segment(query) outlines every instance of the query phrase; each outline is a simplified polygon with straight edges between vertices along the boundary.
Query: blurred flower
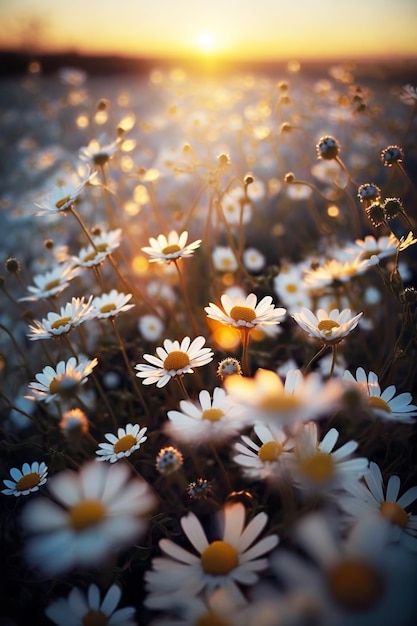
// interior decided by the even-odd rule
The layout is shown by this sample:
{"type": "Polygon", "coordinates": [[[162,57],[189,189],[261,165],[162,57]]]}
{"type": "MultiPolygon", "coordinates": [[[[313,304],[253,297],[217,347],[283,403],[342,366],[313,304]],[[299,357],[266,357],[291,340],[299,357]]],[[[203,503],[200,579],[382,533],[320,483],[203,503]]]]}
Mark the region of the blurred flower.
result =
{"type": "Polygon", "coordinates": [[[316,146],[317,157],[321,159],[330,160],[335,159],[339,154],[340,150],[340,146],[335,138],[329,135],[320,138],[316,146]]]}
{"type": "Polygon", "coordinates": [[[357,325],[363,312],[352,316],[350,309],[345,309],[339,312],[339,309],[333,309],[328,312],[323,309],[319,309],[315,315],[308,308],[303,308],[301,312],[295,312],[292,316],[297,323],[308,335],[317,339],[326,344],[333,345],[338,343],[350,333],[357,325]]]}
{"type": "Polygon", "coordinates": [[[124,428],[118,427],[117,436],[111,433],[104,434],[109,443],[99,443],[99,449],[95,451],[99,461],[108,461],[113,464],[120,459],[128,457],[133,453],[140,448],[141,444],[147,440],[145,434],[147,430],[146,426],[141,429],[138,423],[133,424],[129,423],[124,428]]]}
{"type": "Polygon", "coordinates": [[[370,467],[363,477],[365,484],[359,483],[347,485],[348,494],[341,495],[338,500],[338,504],[350,518],[358,520],[369,514],[380,515],[390,523],[389,541],[399,542],[405,547],[417,552],[417,515],[408,514],[405,509],[417,500],[417,486],[411,487],[399,497],[401,482],[400,476],[394,475],[389,477],[384,496],[384,480],[380,469],[376,463],[371,462],[370,467]]]}
{"type": "Polygon", "coordinates": [[[97,358],[90,360],[83,358],[70,357],[67,362],[61,361],[57,364],[56,369],[50,366],[46,366],[41,373],[35,375],[36,382],[29,383],[29,389],[33,392],[34,396],[29,396],[34,400],[48,403],[61,398],[69,398],[77,395],[79,388],[87,382],[89,376],[98,362],[97,358]]]}
{"type": "Polygon", "coordinates": [[[278,374],[270,370],[258,369],[253,378],[238,376],[231,376],[225,379],[224,386],[234,403],[241,408],[243,418],[252,423],[254,414],[258,420],[275,423],[277,426],[281,426],[314,419],[336,409],[341,402],[343,386],[339,380],[333,379],[323,382],[320,376],[314,372],[305,376],[298,370],[293,370],[288,373],[284,384],[278,374]]]}
{"type": "Polygon", "coordinates": [[[224,506],[218,519],[223,528],[220,539],[209,542],[202,526],[195,514],[191,512],[181,518],[181,526],[187,538],[199,554],[189,552],[169,539],[161,539],[158,546],[166,556],[153,558],[152,569],[145,574],[146,588],[149,594],[145,601],[146,606],[155,606],[161,596],[178,592],[193,596],[199,594],[202,590],[209,592],[217,588],[225,589],[232,598],[243,598],[238,585],[253,585],[258,579],[258,572],[268,567],[267,559],[259,557],[272,550],[278,543],[278,535],[269,535],[254,544],[255,540],[265,527],[269,518],[264,512],[257,514],[245,528],[246,511],[240,502],[224,506]]]}
{"type": "Polygon", "coordinates": [[[2,493],[6,495],[13,495],[17,497],[23,495],[28,495],[28,494],[39,490],[39,487],[45,484],[47,480],[48,468],[44,462],[33,462],[32,464],[24,463],[21,470],[17,468],[12,468],[10,471],[10,475],[13,480],[5,479],[2,481],[7,488],[2,490],[2,493]]]}
{"type": "Polygon", "coordinates": [[[39,569],[46,575],[57,575],[72,569],[77,566],[84,568],[93,568],[103,562],[117,550],[133,545],[135,541],[146,533],[147,521],[142,517],[147,515],[155,504],[155,499],[147,483],[142,479],[137,477],[130,479],[128,466],[121,464],[114,465],[98,463],[90,461],[82,466],[79,472],[67,469],[55,474],[48,482],[49,490],[54,499],[38,498],[27,505],[22,514],[22,521],[25,532],[30,535],[27,541],[24,553],[29,563],[39,569]]]}
{"type": "Polygon", "coordinates": [[[182,466],[183,462],[183,456],[180,451],[176,448],[172,446],[161,448],[156,458],[156,468],[160,473],[165,475],[170,474],[178,470],[182,466]]]}
{"type": "Polygon", "coordinates": [[[150,256],[149,262],[164,263],[173,261],[182,258],[189,258],[201,244],[201,240],[197,240],[187,245],[186,244],[188,237],[188,231],[183,231],[180,235],[174,230],[169,233],[168,238],[164,235],[159,235],[157,239],[153,238],[149,239],[150,246],[143,247],[142,250],[143,251],[150,256]]]}
{"type": "Polygon", "coordinates": [[[216,246],[212,253],[212,257],[214,268],[219,271],[226,272],[231,272],[236,271],[238,266],[235,255],[231,248],[226,246],[216,246]]]}
{"type": "Polygon", "coordinates": [[[165,429],[174,439],[197,446],[205,445],[210,442],[219,442],[227,440],[236,435],[245,425],[240,418],[240,414],[230,403],[225,390],[217,386],[213,392],[212,399],[207,389],[199,392],[199,403],[183,400],[179,402],[181,411],[173,410],[167,412],[169,421],[165,429]]]}
{"type": "Polygon", "coordinates": [[[129,310],[136,305],[127,303],[132,299],[132,294],[126,294],[118,292],[116,289],[112,289],[109,293],[94,297],[91,304],[92,307],[91,312],[91,317],[94,317],[98,319],[105,319],[110,317],[114,317],[122,312],[129,310]]]}
{"type": "Polygon", "coordinates": [[[258,272],[262,270],[265,266],[266,262],[266,258],[260,251],[255,248],[248,248],[243,251],[242,260],[244,265],[248,271],[258,272]]]}
{"type": "Polygon", "coordinates": [[[343,379],[349,384],[353,384],[358,386],[361,392],[366,399],[370,412],[383,420],[399,422],[412,424],[417,413],[417,405],[411,404],[412,398],[411,393],[405,392],[395,397],[396,389],[395,385],[391,385],[381,392],[377,374],[371,371],[367,374],[363,368],[359,367],[356,371],[356,378],[347,369],[343,375],[343,379]]]}
{"type": "Polygon", "coordinates": [[[27,337],[31,340],[46,339],[68,333],[74,328],[78,326],[86,320],[91,319],[92,307],[92,303],[93,295],[86,299],[73,297],[71,301],[62,306],[59,313],[51,312],[47,314],[47,318],[43,318],[41,322],[35,320],[33,325],[28,324],[31,331],[27,337]]]}
{"type": "Polygon", "coordinates": [[[81,409],[77,408],[73,408],[68,410],[63,413],[61,419],[59,423],[61,430],[65,435],[70,436],[81,434],[82,435],[88,433],[89,429],[89,424],[88,419],[85,413],[81,409]]]}
{"type": "Polygon", "coordinates": [[[119,144],[119,140],[109,141],[106,135],[102,134],[98,139],[91,140],[87,147],[80,148],[79,157],[82,161],[86,161],[93,165],[100,166],[105,165],[108,161],[117,151],[119,144]]]}
{"type": "Polygon", "coordinates": [[[147,385],[156,383],[157,387],[164,387],[173,377],[182,376],[187,373],[193,373],[193,368],[205,365],[211,361],[214,355],[211,349],[202,347],[206,341],[204,337],[200,336],[191,341],[190,337],[185,337],[180,344],[177,340],[173,341],[166,339],[163,344],[163,348],[159,346],[156,350],[158,357],[144,353],[143,358],[151,364],[138,364],[134,366],[137,371],[136,377],[143,378],[143,384],[147,385]]]}
{"type": "Polygon", "coordinates": [[[160,318],[155,315],[147,314],[140,317],[138,321],[138,329],[141,334],[145,340],[150,341],[154,341],[160,339],[161,336],[164,329],[164,325],[160,318]]]}
{"type": "Polygon", "coordinates": [[[73,588],[70,592],[67,598],[60,598],[51,602],[45,610],[45,614],[52,622],[58,626],[71,626],[93,624],[107,624],[110,626],[136,626],[137,622],[131,619],[135,613],[134,607],[126,607],[117,609],[122,593],[121,588],[117,585],[112,585],[105,594],[102,600],[99,589],[95,584],[90,584],[86,592],[78,588],[73,588]]]}
{"type": "Polygon", "coordinates": [[[55,186],[53,190],[41,200],[40,200],[34,204],[42,210],[35,213],[38,216],[49,214],[54,214],[68,210],[78,199],[86,187],[95,176],[96,174],[90,172],[90,168],[87,171],[83,178],[72,182],[68,182],[62,185],[55,186]]]}
{"type": "Polygon", "coordinates": [[[73,257],[73,261],[77,266],[84,267],[94,267],[100,265],[115,250],[119,247],[122,233],[122,229],[116,229],[114,230],[100,233],[100,235],[92,236],[95,245],[90,244],[86,247],[81,248],[78,254],[78,257],[73,257]]]}
{"type": "Polygon", "coordinates": [[[310,288],[319,288],[333,285],[336,282],[347,282],[353,278],[365,272],[365,271],[374,264],[370,260],[357,258],[350,261],[341,262],[334,259],[327,261],[323,266],[313,269],[305,271],[304,278],[305,284],[310,288]]]}
{"type": "Polygon", "coordinates": [[[271,296],[265,296],[258,304],[256,295],[253,292],[244,299],[240,296],[233,298],[224,293],[221,297],[221,301],[224,311],[211,302],[205,309],[208,317],[224,324],[239,328],[245,328],[250,329],[258,326],[278,324],[282,320],[286,313],[285,308],[276,308],[272,303],[273,300],[271,296]]]}
{"type": "Polygon", "coordinates": [[[411,84],[407,84],[402,88],[403,90],[399,97],[401,101],[405,104],[410,106],[414,106],[416,104],[417,100],[417,88],[412,86],[411,84]]]}
{"type": "MultiPolygon", "coordinates": [[[[377,256],[379,260],[392,255],[396,254],[399,246],[401,246],[401,242],[391,233],[389,236],[382,236],[377,239],[371,235],[367,235],[363,240],[359,239],[355,240],[354,244],[348,245],[345,249],[346,252],[354,258],[365,259],[369,259],[373,256],[377,256]]],[[[412,239],[413,237],[412,232],[410,234],[412,239]]]]}

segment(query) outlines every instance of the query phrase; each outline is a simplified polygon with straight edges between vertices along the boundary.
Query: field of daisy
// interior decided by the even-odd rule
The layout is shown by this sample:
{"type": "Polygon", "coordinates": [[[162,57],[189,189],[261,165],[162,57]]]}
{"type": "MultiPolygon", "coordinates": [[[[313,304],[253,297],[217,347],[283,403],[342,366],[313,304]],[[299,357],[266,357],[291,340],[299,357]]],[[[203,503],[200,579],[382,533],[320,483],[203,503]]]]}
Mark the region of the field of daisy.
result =
{"type": "Polygon", "coordinates": [[[91,77],[76,68],[64,68],[55,76],[44,76],[35,63],[24,77],[3,79],[0,103],[0,213],[2,269],[0,280],[0,359],[2,596],[0,622],[6,626],[34,623],[63,626],[254,626],[412,626],[416,620],[415,579],[417,572],[416,370],[417,362],[417,90],[410,82],[356,77],[355,66],[332,65],[319,76],[291,63],[281,76],[235,73],[216,80],[180,69],[156,68],[145,76],[91,77]]]}

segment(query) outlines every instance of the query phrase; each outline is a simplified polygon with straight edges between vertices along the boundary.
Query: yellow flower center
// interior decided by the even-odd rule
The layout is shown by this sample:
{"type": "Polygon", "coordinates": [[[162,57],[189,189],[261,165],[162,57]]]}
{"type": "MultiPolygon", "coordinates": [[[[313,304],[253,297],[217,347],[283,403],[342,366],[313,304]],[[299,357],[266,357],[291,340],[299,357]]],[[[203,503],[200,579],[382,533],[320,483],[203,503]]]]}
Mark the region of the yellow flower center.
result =
{"type": "Polygon", "coordinates": [[[221,409],[215,408],[211,408],[203,411],[202,415],[202,419],[204,419],[208,420],[212,422],[216,422],[220,420],[224,415],[224,413],[221,409]]]}
{"type": "Polygon", "coordinates": [[[172,244],[167,246],[162,249],[162,253],[166,255],[175,253],[180,251],[182,249],[176,244],[172,244]]]}
{"type": "Polygon", "coordinates": [[[84,500],[73,506],[69,511],[69,521],[72,528],[78,532],[96,524],[104,518],[107,512],[106,508],[101,501],[95,500],[84,500]]]}
{"type": "Polygon", "coordinates": [[[108,616],[101,611],[94,610],[90,610],[89,612],[85,614],[82,618],[82,626],[106,626],[109,624],[109,620],[108,616]]]}
{"type": "Polygon", "coordinates": [[[55,205],[57,209],[60,209],[66,204],[70,201],[70,196],[67,196],[57,201],[55,205]]]}
{"type": "Polygon", "coordinates": [[[382,516],[389,520],[390,522],[403,528],[407,526],[409,519],[408,515],[406,512],[398,503],[389,501],[385,501],[380,504],[379,510],[382,516]]]}
{"type": "Polygon", "coordinates": [[[282,412],[294,410],[298,408],[301,404],[300,399],[293,394],[287,394],[283,391],[279,393],[269,393],[260,399],[259,406],[263,409],[267,411],[271,411],[282,412]]]}
{"type": "Polygon", "coordinates": [[[187,353],[179,350],[174,350],[168,354],[164,361],[164,367],[166,371],[176,370],[174,371],[180,370],[190,365],[190,361],[189,357],[187,353]]]}
{"type": "Polygon", "coordinates": [[[55,279],[55,280],[49,282],[44,286],[44,290],[50,290],[55,288],[59,286],[60,285],[60,281],[59,279],[55,279]]]}
{"type": "Polygon", "coordinates": [[[195,621],[195,626],[230,626],[230,622],[225,621],[214,614],[210,612],[205,614],[198,617],[195,621]]]}
{"type": "Polygon", "coordinates": [[[284,448],[278,442],[270,441],[265,443],[261,446],[259,450],[258,455],[262,462],[272,462],[276,460],[281,454],[284,448]]]}
{"type": "Polygon", "coordinates": [[[328,587],[335,600],[345,609],[358,610],[365,610],[371,607],[378,599],[381,595],[383,588],[381,579],[377,571],[366,564],[353,560],[347,560],[336,564],[332,567],[328,573],[327,578],[328,587]]]}
{"type": "Polygon", "coordinates": [[[369,396],[368,401],[371,406],[371,407],[383,410],[388,413],[392,413],[391,409],[388,404],[384,400],[379,397],[375,396],[369,396]]]}
{"type": "Polygon", "coordinates": [[[67,395],[71,394],[78,385],[79,379],[71,375],[66,374],[62,374],[53,378],[49,385],[49,390],[50,394],[56,394],[67,395]]]}
{"type": "Polygon", "coordinates": [[[31,489],[39,484],[40,480],[40,475],[36,472],[26,474],[19,479],[16,484],[16,491],[21,491],[21,492],[26,490],[31,489]]]}
{"type": "Polygon", "coordinates": [[[236,321],[252,322],[256,318],[256,314],[253,308],[244,306],[233,306],[229,313],[230,317],[236,321]]]}
{"type": "Polygon", "coordinates": [[[67,316],[69,317],[65,317],[59,318],[52,323],[51,326],[52,329],[57,329],[63,326],[65,326],[71,321],[71,317],[67,316]]]}
{"type": "Polygon", "coordinates": [[[298,291],[298,287],[296,285],[292,284],[287,284],[285,288],[288,293],[296,293],[298,291]]]}
{"type": "Polygon", "coordinates": [[[129,450],[136,442],[136,438],[131,434],[127,434],[119,439],[114,445],[114,451],[116,454],[120,452],[125,452],[129,450]]]}
{"type": "Polygon", "coordinates": [[[334,462],[330,454],[319,451],[312,455],[301,461],[301,470],[306,477],[314,481],[319,482],[327,480],[333,477],[335,468],[334,462]]]}
{"type": "Polygon", "coordinates": [[[100,308],[100,312],[104,314],[116,310],[117,306],[113,303],[109,303],[107,304],[106,304],[101,307],[100,308]]]}
{"type": "Polygon", "coordinates": [[[203,569],[207,574],[218,575],[225,575],[232,571],[238,564],[238,555],[236,549],[228,543],[220,540],[213,542],[206,547],[201,556],[201,561],[203,569]]]}
{"type": "Polygon", "coordinates": [[[373,255],[377,255],[382,251],[378,248],[373,249],[375,250],[368,250],[362,253],[361,255],[361,259],[364,260],[369,260],[373,255]]]}
{"type": "Polygon", "coordinates": [[[335,328],[340,328],[340,324],[333,320],[328,319],[326,320],[322,320],[319,322],[317,327],[319,331],[324,331],[326,335],[327,334],[331,334],[331,331],[335,328]]]}
{"type": "Polygon", "coordinates": [[[98,253],[107,251],[107,247],[108,247],[106,243],[101,243],[103,244],[97,244],[95,249],[85,256],[83,260],[84,262],[88,262],[94,260],[98,254],[98,253]]]}

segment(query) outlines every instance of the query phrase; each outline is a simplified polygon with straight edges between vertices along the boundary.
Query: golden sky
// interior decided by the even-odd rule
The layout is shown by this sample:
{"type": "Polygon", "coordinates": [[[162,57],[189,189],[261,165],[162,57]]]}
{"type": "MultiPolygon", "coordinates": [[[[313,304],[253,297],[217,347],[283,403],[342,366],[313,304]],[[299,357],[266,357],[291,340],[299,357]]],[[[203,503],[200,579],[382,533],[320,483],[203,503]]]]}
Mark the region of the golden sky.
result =
{"type": "Polygon", "coordinates": [[[243,59],[264,60],[313,57],[352,58],[362,56],[417,57],[417,0],[98,0],[0,0],[0,41],[2,46],[34,45],[43,50],[66,50],[95,53],[154,56],[204,55],[243,59]]]}

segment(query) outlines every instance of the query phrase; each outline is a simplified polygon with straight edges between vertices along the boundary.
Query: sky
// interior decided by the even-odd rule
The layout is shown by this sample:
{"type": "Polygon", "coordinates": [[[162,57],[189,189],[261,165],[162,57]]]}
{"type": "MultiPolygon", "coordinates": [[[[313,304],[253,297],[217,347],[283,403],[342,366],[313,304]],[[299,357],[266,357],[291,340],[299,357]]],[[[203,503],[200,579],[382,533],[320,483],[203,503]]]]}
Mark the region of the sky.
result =
{"type": "Polygon", "coordinates": [[[129,56],[201,56],[249,60],[299,59],[304,58],[410,57],[417,58],[417,0],[0,0],[0,46],[4,48],[24,45],[43,51],[76,51],[82,53],[118,54],[129,56]]]}

